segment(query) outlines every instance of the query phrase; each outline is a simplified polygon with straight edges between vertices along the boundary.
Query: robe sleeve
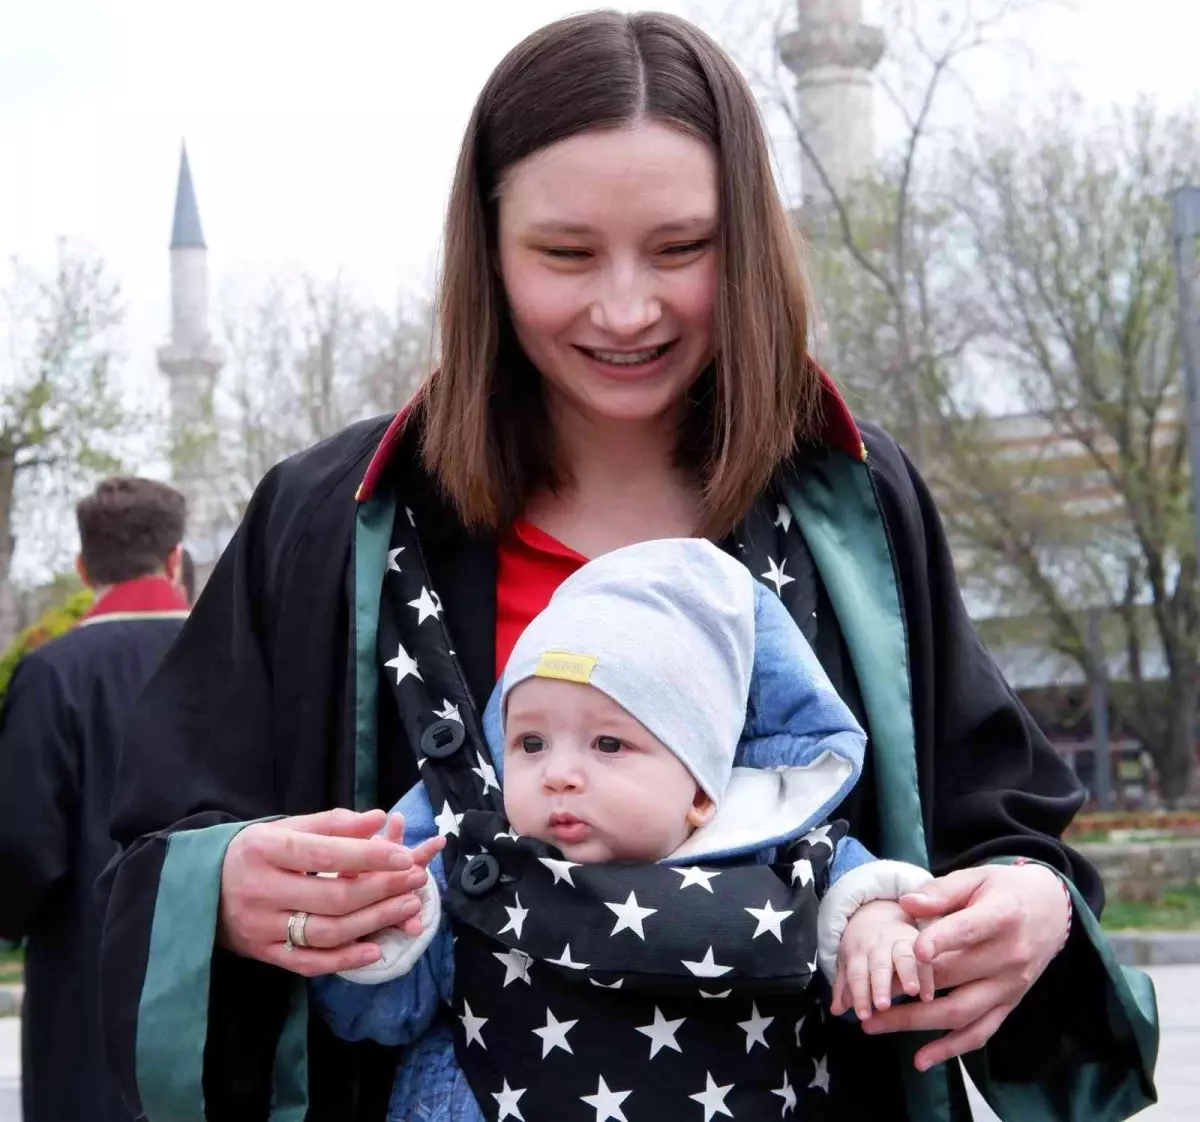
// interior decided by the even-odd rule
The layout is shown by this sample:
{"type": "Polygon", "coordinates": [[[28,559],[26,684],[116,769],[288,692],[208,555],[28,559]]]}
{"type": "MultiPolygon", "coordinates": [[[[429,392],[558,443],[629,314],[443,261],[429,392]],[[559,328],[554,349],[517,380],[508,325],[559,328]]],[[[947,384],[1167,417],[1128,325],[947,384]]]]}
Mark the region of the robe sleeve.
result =
{"type": "MultiPolygon", "coordinates": [[[[1073,895],[1076,917],[1068,944],[984,1048],[966,1058],[968,1070],[992,1105],[1003,1117],[1093,1119],[1122,1118],[1154,1100],[1153,1077],[1158,1035],[1153,989],[1144,974],[1117,966],[1098,925],[1104,890],[1096,870],[1062,841],[1062,833],[1083,803],[1084,791],[1005,680],[976,633],[959,593],[948,542],[930,493],[913,466],[904,461],[921,523],[931,623],[931,680],[914,681],[914,689],[932,689],[933,722],[933,783],[925,798],[930,861],[934,873],[1021,857],[1041,862],[1059,874],[1073,895]]],[[[902,583],[911,587],[915,575],[903,573],[904,557],[899,557],[902,583]]]]}
{"type": "Polygon", "coordinates": [[[57,886],[70,874],[78,816],[79,776],[79,751],[73,711],[56,669],[35,651],[25,656],[14,671],[0,718],[0,900],[0,939],[16,942],[25,936],[57,886]]]}
{"type": "Polygon", "coordinates": [[[300,620],[280,621],[280,605],[296,575],[296,504],[279,502],[277,468],[261,484],[241,526],[218,563],[182,632],[130,714],[117,775],[111,823],[114,839],[124,848],[101,877],[100,892],[107,899],[101,965],[101,1008],[109,1062],[132,1116],[184,1120],[230,1117],[296,1119],[304,1118],[307,1090],[303,981],[279,969],[233,955],[216,946],[221,870],[225,851],[235,834],[252,820],[322,809],[328,803],[327,730],[318,709],[342,688],[336,680],[319,690],[300,673],[296,684],[315,698],[290,695],[279,651],[288,644],[303,647],[294,629],[308,627],[319,656],[345,665],[344,633],[337,650],[334,627],[325,625],[323,603],[342,604],[343,558],[332,541],[325,545],[335,588],[306,588],[300,620]]]}

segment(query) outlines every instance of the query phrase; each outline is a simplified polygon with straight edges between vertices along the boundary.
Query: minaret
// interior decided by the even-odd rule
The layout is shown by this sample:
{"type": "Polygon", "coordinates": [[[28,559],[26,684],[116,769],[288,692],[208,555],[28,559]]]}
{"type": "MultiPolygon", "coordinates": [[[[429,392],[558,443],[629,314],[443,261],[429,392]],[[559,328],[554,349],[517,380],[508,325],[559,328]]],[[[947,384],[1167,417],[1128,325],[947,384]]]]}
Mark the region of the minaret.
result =
{"type": "Polygon", "coordinates": [[[207,254],[185,145],[181,155],[170,248],[171,312],[170,339],[158,352],[158,364],[169,383],[171,459],[174,482],[189,500],[189,540],[198,544],[200,554],[209,552],[204,543],[213,531],[215,467],[215,432],[213,424],[213,391],[224,360],[209,331],[207,254]]]}
{"type": "MultiPolygon", "coordinates": [[[[862,21],[862,0],[798,0],[799,27],[780,41],[781,58],[797,78],[800,125],[834,192],[841,198],[852,185],[872,173],[875,158],[872,73],[887,45],[883,31],[862,21]]],[[[828,201],[828,192],[807,153],[802,156],[803,194],[806,203],[828,201]]]]}

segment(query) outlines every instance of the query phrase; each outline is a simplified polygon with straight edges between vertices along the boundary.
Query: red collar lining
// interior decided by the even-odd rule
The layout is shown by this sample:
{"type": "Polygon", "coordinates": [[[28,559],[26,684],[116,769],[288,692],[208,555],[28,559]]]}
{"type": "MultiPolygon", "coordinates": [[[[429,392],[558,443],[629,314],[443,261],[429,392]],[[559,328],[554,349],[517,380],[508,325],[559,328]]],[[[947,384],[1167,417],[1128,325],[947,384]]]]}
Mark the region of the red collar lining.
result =
{"type": "MultiPolygon", "coordinates": [[[[819,374],[824,400],[822,439],[824,443],[861,460],[866,458],[866,452],[859,429],[845,401],[827,373],[811,359],[811,364],[819,374]]],[[[371,498],[411,415],[412,407],[411,401],[392,420],[379,443],[355,495],[356,502],[366,502],[371,498]]]]}
{"type": "Polygon", "coordinates": [[[88,620],[111,615],[157,614],[167,612],[186,612],[188,608],[186,596],[166,577],[153,576],[131,580],[115,585],[96,601],[82,619],[88,620]]]}

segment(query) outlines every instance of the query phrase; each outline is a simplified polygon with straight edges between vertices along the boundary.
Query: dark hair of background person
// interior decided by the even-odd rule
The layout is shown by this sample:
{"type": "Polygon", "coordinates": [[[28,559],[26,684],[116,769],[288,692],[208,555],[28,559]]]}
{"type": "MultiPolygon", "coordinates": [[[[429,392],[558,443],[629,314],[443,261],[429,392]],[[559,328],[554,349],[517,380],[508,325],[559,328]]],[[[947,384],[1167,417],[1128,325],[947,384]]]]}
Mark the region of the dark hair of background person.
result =
{"type": "Polygon", "coordinates": [[[795,450],[819,427],[819,373],[807,355],[808,297],[800,239],[776,188],[764,129],[751,90],[728,55],[702,31],[681,18],[658,13],[599,11],[560,20],[529,36],[500,62],[476,102],[461,148],[449,202],[438,307],[440,362],[415,399],[424,460],[468,526],[502,529],[518,515],[532,489],[562,482],[561,467],[553,463],[540,378],[521,352],[510,324],[497,259],[497,212],[508,169],[549,145],[587,131],[619,128],[643,120],[665,124],[710,144],[717,159],[720,209],[713,362],[694,385],[678,454],[703,485],[702,532],[728,533],[795,450]]]}
{"type": "Polygon", "coordinates": [[[111,477],[100,482],[93,492],[77,504],[76,512],[81,544],[81,557],[89,579],[94,585],[109,586],[159,572],[165,565],[169,554],[182,541],[186,519],[186,501],[181,493],[162,483],[137,477],[111,477]]]}

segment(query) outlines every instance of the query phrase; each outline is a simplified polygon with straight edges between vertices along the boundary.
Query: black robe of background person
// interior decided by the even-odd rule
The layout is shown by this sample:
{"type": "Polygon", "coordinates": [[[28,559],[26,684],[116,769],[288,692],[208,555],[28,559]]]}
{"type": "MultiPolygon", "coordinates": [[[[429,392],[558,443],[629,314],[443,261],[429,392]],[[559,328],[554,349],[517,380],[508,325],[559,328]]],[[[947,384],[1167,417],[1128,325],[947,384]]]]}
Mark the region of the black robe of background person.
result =
{"type": "MultiPolygon", "coordinates": [[[[113,834],[128,848],[103,877],[108,899],[101,1002],[112,1064],[129,1102],[137,1104],[136,1035],[156,894],[169,836],[176,830],[354,804],[352,661],[348,657],[356,490],[388,425],[388,418],[358,424],[269,472],[185,628],[132,717],[114,809],[113,834]]],[[[1096,871],[1056,838],[1082,803],[1082,790],[1004,681],[972,629],[957,589],[948,548],[932,498],[896,444],[878,428],[863,426],[869,466],[892,543],[907,631],[921,801],[932,870],[939,874],[1010,854],[1040,859],[1069,876],[1097,913],[1103,903],[1096,871]]],[[[203,1074],[207,1117],[223,1121],[268,1118],[274,1049],[292,980],[283,971],[215,949],[203,1074]]],[[[421,528],[423,553],[474,700],[481,709],[494,683],[495,542],[465,535],[417,464],[410,435],[394,450],[385,472],[398,473],[421,528]]],[[[1103,1003],[1106,977],[1077,926],[1070,943],[987,1046],[992,1070],[1011,1079],[1028,1079],[1080,1058],[1103,1059],[1113,1044],[1103,1003]]],[[[382,1122],[398,1053],[376,1044],[340,1042],[313,1015],[309,1027],[309,1122],[382,1122]]],[[[869,1037],[847,1024],[840,1046],[856,1051],[863,1115],[902,1122],[906,1113],[892,1037],[869,1037]]],[[[794,576],[809,583],[816,613],[814,647],[834,683],[861,716],[847,650],[814,567],[794,576]]],[[[378,717],[380,749],[378,783],[381,806],[392,805],[416,778],[413,759],[382,689],[378,717]]],[[[875,814],[869,749],[863,778],[838,812],[868,847],[873,847],[875,814]]],[[[954,1117],[970,1117],[959,1076],[952,1075],[954,1117]]]]}
{"type": "Polygon", "coordinates": [[[112,789],[124,721],[136,697],[182,627],[182,618],[107,618],[102,615],[24,656],[14,672],[0,719],[0,939],[26,939],[23,1021],[23,1119],[27,1122],[127,1122],[130,1117],[107,1066],[99,1021],[99,960],[103,910],[95,895],[95,880],[118,849],[109,832],[112,789]]]}

